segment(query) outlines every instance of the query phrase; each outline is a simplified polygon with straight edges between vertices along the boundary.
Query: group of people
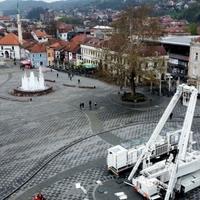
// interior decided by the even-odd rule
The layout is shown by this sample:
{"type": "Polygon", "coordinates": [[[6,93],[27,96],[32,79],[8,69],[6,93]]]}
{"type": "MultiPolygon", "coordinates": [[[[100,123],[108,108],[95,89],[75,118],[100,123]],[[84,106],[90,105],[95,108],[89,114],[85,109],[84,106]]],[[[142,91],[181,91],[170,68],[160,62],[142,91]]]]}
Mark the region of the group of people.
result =
{"type": "Polygon", "coordinates": [[[36,194],[33,198],[33,200],[46,200],[46,198],[40,193],[36,194]]]}
{"type": "MultiPolygon", "coordinates": [[[[80,103],[80,108],[81,110],[84,109],[85,105],[84,103],[80,103]]],[[[89,108],[91,111],[92,107],[92,101],[90,99],[89,104],[89,108]]],[[[97,107],[97,103],[95,101],[94,105],[95,109],[97,107]]]]}
{"type": "MultiPolygon", "coordinates": [[[[68,73],[68,76],[71,81],[72,81],[72,79],[74,75],[72,73],[68,73]]],[[[59,77],[59,73],[57,73],[57,79],[59,77]]],[[[78,84],[80,84],[80,79],[78,79],[78,84]]],[[[52,72],[52,69],[51,70],[52,72]]]]}

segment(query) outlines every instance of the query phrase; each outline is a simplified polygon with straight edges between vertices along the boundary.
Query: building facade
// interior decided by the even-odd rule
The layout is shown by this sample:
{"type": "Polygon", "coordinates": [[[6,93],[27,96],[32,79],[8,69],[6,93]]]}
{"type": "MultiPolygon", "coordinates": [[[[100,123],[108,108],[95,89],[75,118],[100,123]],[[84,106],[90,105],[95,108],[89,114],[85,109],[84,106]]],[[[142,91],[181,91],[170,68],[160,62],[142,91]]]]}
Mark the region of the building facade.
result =
{"type": "Polygon", "coordinates": [[[34,46],[29,49],[30,55],[29,53],[29,58],[31,61],[32,66],[36,68],[40,67],[44,67],[48,66],[48,61],[46,47],[44,44],[35,44],[34,46]]]}
{"type": "Polygon", "coordinates": [[[46,32],[38,30],[34,31],[31,32],[31,33],[34,39],[35,40],[40,43],[43,43],[48,42],[48,34],[47,36],[46,32]]]}
{"type": "Polygon", "coordinates": [[[21,48],[18,38],[15,34],[11,33],[8,34],[2,38],[0,40],[0,57],[8,59],[20,59],[21,57],[21,48]]]}
{"type": "Polygon", "coordinates": [[[196,39],[191,42],[190,51],[189,65],[188,70],[188,83],[196,86],[200,94],[200,38],[199,38],[197,39],[196,39]]]}

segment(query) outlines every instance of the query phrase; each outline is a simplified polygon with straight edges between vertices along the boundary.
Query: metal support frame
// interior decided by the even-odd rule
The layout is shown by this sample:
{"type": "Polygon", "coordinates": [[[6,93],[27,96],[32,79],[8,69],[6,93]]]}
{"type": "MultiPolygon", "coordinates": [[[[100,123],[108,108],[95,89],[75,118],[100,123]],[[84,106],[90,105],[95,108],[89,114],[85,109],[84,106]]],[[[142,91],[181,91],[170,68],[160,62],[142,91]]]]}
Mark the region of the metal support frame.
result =
{"type": "Polygon", "coordinates": [[[178,168],[179,160],[184,160],[186,155],[188,144],[191,139],[190,136],[192,134],[191,129],[194,114],[197,98],[198,92],[196,88],[195,87],[182,84],[183,85],[179,85],[175,94],[168,105],[152,134],[143,151],[136,163],[130,174],[128,178],[129,181],[131,181],[137,170],[142,161],[147,158],[147,157],[151,151],[151,146],[156,140],[158,136],[162,130],[169,117],[177,103],[183,93],[188,93],[190,96],[188,103],[188,106],[186,114],[180,136],[178,146],[178,150],[179,150],[175,160],[175,163],[172,163],[172,166],[170,178],[168,185],[167,190],[165,197],[165,200],[167,200],[172,196],[174,187],[177,181],[176,173],[177,173],[178,168]]]}

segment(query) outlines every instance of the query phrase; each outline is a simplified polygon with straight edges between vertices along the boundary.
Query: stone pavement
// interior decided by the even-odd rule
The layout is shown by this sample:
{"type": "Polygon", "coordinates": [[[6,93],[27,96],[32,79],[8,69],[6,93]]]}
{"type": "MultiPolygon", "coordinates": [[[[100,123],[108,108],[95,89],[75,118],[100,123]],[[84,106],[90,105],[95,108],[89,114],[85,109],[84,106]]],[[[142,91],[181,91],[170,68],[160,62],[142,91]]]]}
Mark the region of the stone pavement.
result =
{"type": "MultiPolygon", "coordinates": [[[[79,199],[93,199],[93,192],[97,185],[96,180],[106,181],[114,178],[108,174],[105,165],[107,149],[113,145],[139,138],[145,136],[149,137],[166,106],[170,98],[159,99],[159,105],[150,105],[144,109],[125,105],[114,98],[113,94],[117,94],[118,88],[96,80],[82,77],[73,77],[71,82],[67,74],[59,72],[59,76],[57,79],[56,72],[46,72],[44,75],[46,79],[57,81],[55,82],[46,82],[54,87],[54,92],[46,96],[33,97],[32,102],[28,101],[18,101],[19,99],[27,100],[27,97],[15,98],[8,93],[15,87],[19,86],[21,77],[24,72],[15,67],[0,68],[0,95],[9,99],[0,98],[0,188],[0,195],[2,199],[12,192],[30,178],[31,178],[27,183],[12,195],[9,199],[30,200],[35,193],[42,191],[48,200],[79,199]],[[96,86],[96,89],[88,89],[74,88],[63,86],[63,84],[73,84],[78,85],[78,79],[80,79],[82,85],[96,86]],[[82,191],[75,188],[76,182],[80,182],[86,189],[89,193],[85,194],[82,191]],[[91,137],[62,151],[64,147],[79,139],[83,139],[86,137],[91,137]],[[89,109],[88,101],[97,102],[97,109],[92,104],[92,110],[89,109]],[[61,153],[45,166],[45,164],[50,158],[58,152],[61,153]],[[78,104],[85,102],[85,108],[81,111],[78,104]],[[94,135],[103,131],[108,131],[100,135],[94,135]],[[33,177],[32,177],[40,167],[42,169],[33,177]]],[[[167,123],[163,132],[179,128],[183,119],[183,111],[186,109],[179,105],[175,109],[173,119],[167,123]]],[[[198,101],[193,127],[195,140],[197,141],[196,148],[200,149],[200,126],[199,120],[200,102],[198,101]]],[[[200,193],[198,188],[187,195],[187,199],[194,198],[200,193]]]]}

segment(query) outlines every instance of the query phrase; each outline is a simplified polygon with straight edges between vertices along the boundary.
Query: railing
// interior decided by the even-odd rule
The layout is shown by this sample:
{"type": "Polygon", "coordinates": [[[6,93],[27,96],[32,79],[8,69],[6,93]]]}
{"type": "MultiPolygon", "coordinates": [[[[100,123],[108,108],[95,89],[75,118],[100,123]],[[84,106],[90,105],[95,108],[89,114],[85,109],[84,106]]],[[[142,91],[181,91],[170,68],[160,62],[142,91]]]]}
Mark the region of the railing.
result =
{"type": "Polygon", "coordinates": [[[177,54],[170,53],[169,56],[169,58],[174,58],[180,60],[189,61],[189,56],[185,56],[177,54]]]}

